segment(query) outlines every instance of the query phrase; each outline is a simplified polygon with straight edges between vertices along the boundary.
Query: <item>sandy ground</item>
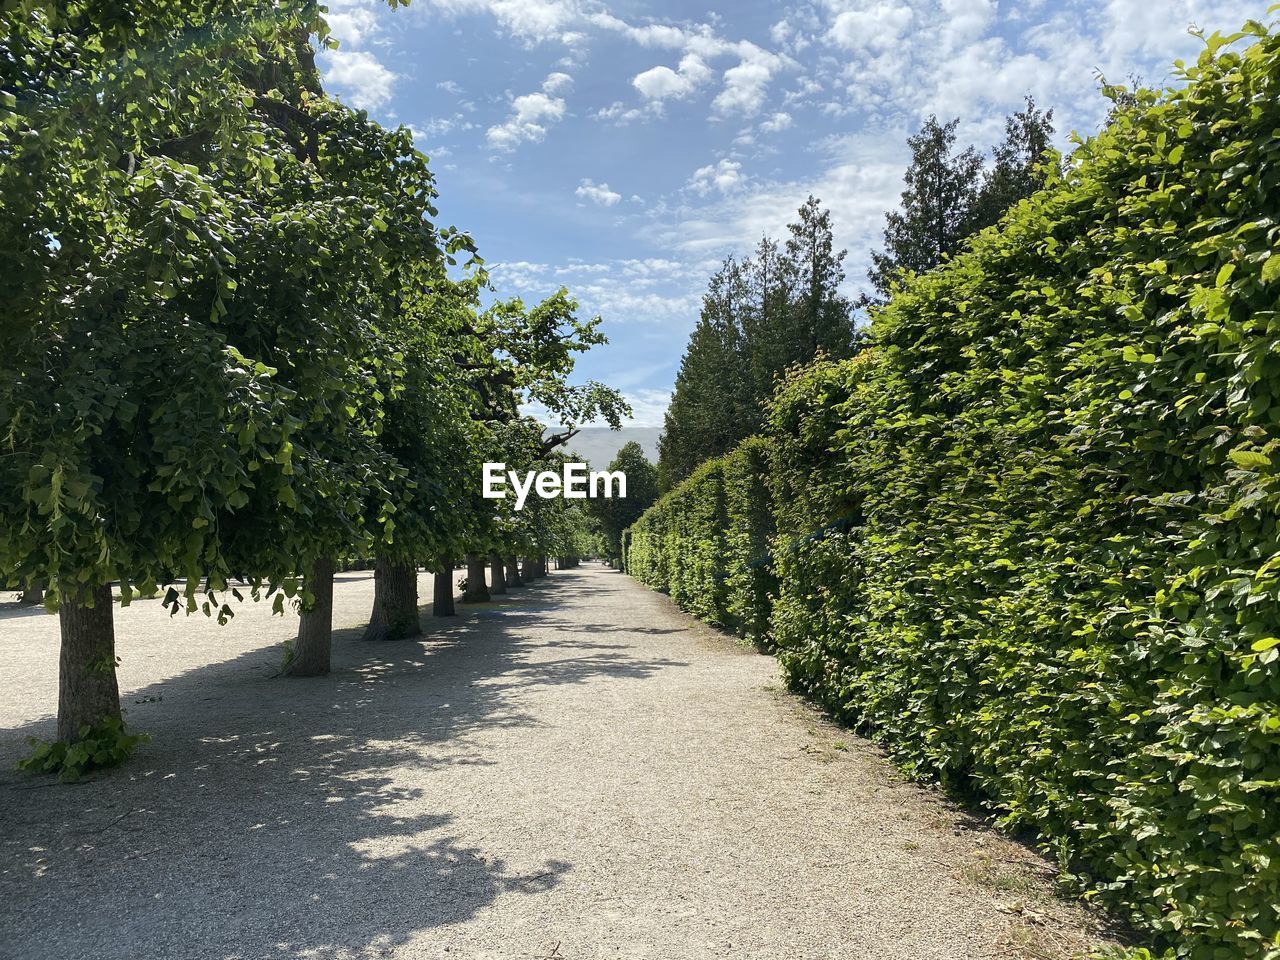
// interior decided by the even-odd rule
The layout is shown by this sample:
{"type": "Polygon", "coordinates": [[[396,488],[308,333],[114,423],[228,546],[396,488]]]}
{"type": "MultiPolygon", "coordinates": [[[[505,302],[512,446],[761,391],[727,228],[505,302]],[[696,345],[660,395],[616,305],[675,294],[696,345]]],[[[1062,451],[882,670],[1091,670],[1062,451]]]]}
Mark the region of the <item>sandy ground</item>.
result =
{"type": "Polygon", "coordinates": [[[870,746],[831,725],[780,688],[776,663],[681,614],[670,602],[610,570],[584,566],[443,622],[423,617],[430,634],[420,641],[371,644],[358,640],[373,592],[368,574],[340,574],[336,604],[335,671],[326,678],[298,680],[275,677],[295,622],[250,605],[222,629],[200,617],[171,619],[155,600],[116,612],[121,685],[130,725],[153,736],[128,765],[69,786],[14,771],[26,734],[50,737],[56,697],[57,619],[40,612],[0,609],[0,957],[22,960],[93,958],[507,958],[953,960],[982,957],[1069,957],[1105,940],[1093,917],[1049,894],[1051,871],[1030,853],[956,811],[933,792],[902,782],[870,746]]]}

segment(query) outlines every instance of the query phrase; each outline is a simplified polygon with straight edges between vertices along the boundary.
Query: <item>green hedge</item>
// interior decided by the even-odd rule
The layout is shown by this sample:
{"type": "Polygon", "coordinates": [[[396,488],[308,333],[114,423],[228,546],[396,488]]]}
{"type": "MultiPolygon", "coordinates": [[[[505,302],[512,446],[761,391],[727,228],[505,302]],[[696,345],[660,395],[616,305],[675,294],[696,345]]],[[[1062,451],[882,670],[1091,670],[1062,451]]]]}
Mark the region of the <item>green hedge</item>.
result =
{"type": "Polygon", "coordinates": [[[754,437],[726,456],[705,463],[674,490],[662,498],[629,528],[624,539],[627,572],[642,582],[669,594],[682,608],[711,623],[722,625],[754,639],[762,638],[768,626],[771,594],[775,588],[769,552],[772,524],[771,504],[764,480],[767,443],[754,437]]]}
{"type": "MultiPolygon", "coordinates": [[[[873,321],[871,348],[856,360],[793,373],[768,411],[767,443],[774,536],[771,638],[791,683],[882,742],[903,766],[972,794],[1038,836],[1077,880],[1167,947],[1196,960],[1280,957],[1280,235],[1280,39],[1259,29],[1260,39],[1243,50],[1205,53],[1180,89],[1146,99],[1076,151],[1065,175],[942,268],[907,282],[873,321]]],[[[719,582],[684,574],[693,539],[713,550],[744,515],[733,508],[723,529],[702,501],[735,453],[671,493],[633,528],[629,548],[641,580],[663,588],[700,616],[742,571],[742,552],[727,551],[719,582]]]]}

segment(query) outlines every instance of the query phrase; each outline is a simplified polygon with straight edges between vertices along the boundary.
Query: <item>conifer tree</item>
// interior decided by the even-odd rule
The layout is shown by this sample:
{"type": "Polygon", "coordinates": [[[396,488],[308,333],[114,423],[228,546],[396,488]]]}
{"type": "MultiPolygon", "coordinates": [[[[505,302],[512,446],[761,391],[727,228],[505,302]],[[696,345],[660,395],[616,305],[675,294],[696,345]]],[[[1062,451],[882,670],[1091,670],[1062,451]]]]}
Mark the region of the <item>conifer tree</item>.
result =
{"type": "MultiPolygon", "coordinates": [[[[792,328],[788,339],[795,349],[786,366],[811,359],[819,350],[831,357],[848,357],[855,345],[850,302],[839,291],[845,278],[843,263],[847,250],[835,250],[830,214],[812,194],[799,210],[799,219],[788,226],[790,235],[786,242],[784,267],[790,279],[788,286],[793,292],[791,312],[792,328]]],[[[784,367],[776,370],[774,374],[782,374],[784,367]]]]}
{"type": "Polygon", "coordinates": [[[742,344],[740,321],[748,295],[743,265],[730,257],[712,279],[704,298],[700,319],[691,336],[676,379],[672,400],[664,419],[664,430],[659,442],[659,477],[664,489],[685,476],[705,458],[732,447],[743,435],[744,419],[748,432],[758,424],[760,415],[754,403],[750,372],[742,344]]]}
{"type": "Polygon", "coordinates": [[[723,454],[759,429],[762,403],[772,395],[779,378],[791,366],[808,362],[820,353],[835,357],[851,356],[856,344],[851,302],[842,294],[844,250],[836,251],[830,215],[812,195],[800,208],[784,246],[767,236],[758,243],[754,256],[742,262],[730,257],[710,281],[699,320],[685,353],[660,441],[658,472],[662,489],[668,489],[705,460],[723,454]]]}
{"type": "MultiPolygon", "coordinates": [[[[977,206],[983,171],[983,159],[972,147],[954,153],[958,118],[942,124],[932,115],[918,133],[908,139],[912,159],[904,177],[905,188],[901,196],[901,209],[887,213],[884,234],[884,250],[871,253],[872,265],[867,277],[879,298],[886,298],[896,277],[905,271],[924,273],[958,250],[977,225],[977,206]]],[[[873,297],[863,297],[862,305],[877,302],[873,297]]]]}
{"type": "Polygon", "coordinates": [[[1005,124],[1005,140],[993,150],[994,166],[985,178],[975,208],[975,230],[998,222],[1008,209],[1043,187],[1048,173],[1054,132],[1052,111],[1038,110],[1033,97],[1027,95],[1024,109],[1007,117],[1005,124]]]}

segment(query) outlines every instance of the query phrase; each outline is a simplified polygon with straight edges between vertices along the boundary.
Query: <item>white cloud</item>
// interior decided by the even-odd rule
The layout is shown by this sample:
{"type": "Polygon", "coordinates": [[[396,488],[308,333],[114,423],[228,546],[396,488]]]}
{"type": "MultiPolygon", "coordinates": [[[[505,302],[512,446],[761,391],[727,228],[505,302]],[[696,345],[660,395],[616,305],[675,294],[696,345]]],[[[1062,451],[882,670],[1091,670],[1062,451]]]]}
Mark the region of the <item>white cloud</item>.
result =
{"type": "Polygon", "coordinates": [[[620,126],[625,125],[634,120],[645,116],[645,111],[639,108],[628,108],[620,101],[616,101],[609,106],[598,110],[592,115],[597,119],[608,121],[620,126]]]}
{"type": "MultiPolygon", "coordinates": [[[[428,0],[428,6],[449,16],[491,14],[509,34],[531,45],[555,40],[572,48],[574,55],[560,62],[575,64],[584,56],[582,48],[595,30],[617,34],[645,48],[680,50],[683,55],[677,69],[661,64],[634,76],[633,85],[651,107],[665,100],[686,98],[712,77],[711,60],[734,55],[739,62],[723,71],[723,86],[712,105],[718,115],[753,115],[761,109],[771,80],[781,70],[795,64],[788,56],[766,50],[749,41],[724,39],[717,31],[719,21],[678,25],[666,23],[633,23],[614,15],[592,0],[428,0]]],[[[810,42],[792,32],[788,37],[789,50],[798,51],[810,42]]],[[[595,114],[604,119],[623,119],[621,110],[606,109],[595,114]]]]}
{"type": "Polygon", "coordinates": [[[426,137],[435,137],[447,135],[455,131],[464,131],[474,129],[477,125],[470,121],[461,113],[456,113],[451,117],[435,117],[428,120],[419,126],[415,124],[411,126],[416,136],[420,134],[426,137]]]}
{"type": "MultiPolygon", "coordinates": [[[[817,195],[831,212],[837,248],[847,248],[850,254],[845,266],[851,288],[862,286],[870,250],[881,246],[885,211],[896,207],[902,187],[902,174],[908,158],[905,127],[871,130],[822,142],[815,148],[826,169],[809,179],[728,182],[725,193],[713,187],[712,174],[721,172],[718,165],[703,168],[695,174],[704,190],[693,190],[703,201],[673,209],[661,224],[655,224],[653,240],[697,263],[715,262],[729,252],[747,252],[761,236],[781,237],[808,195],[817,195]]],[[[730,178],[738,171],[724,169],[730,178]]]]}
{"type": "Polygon", "coordinates": [[[801,76],[797,81],[795,88],[786,92],[783,97],[785,105],[802,104],[807,102],[816,95],[822,92],[823,88],[822,83],[810,76],[801,76]]]}
{"type": "Polygon", "coordinates": [[[879,2],[864,9],[845,10],[837,14],[828,33],[828,38],[843,49],[882,51],[898,43],[912,22],[914,15],[911,6],[899,3],[879,2]]]}
{"type": "Polygon", "coordinates": [[[941,0],[941,20],[945,24],[946,40],[953,46],[972,41],[982,36],[995,18],[996,10],[996,0],[941,0]]]}
{"type": "Polygon", "coordinates": [[[1112,72],[1122,73],[1125,61],[1131,64],[1138,58],[1155,58],[1164,66],[1176,56],[1194,55],[1200,48],[1200,42],[1188,36],[1188,29],[1194,25],[1205,28],[1209,33],[1218,28],[1226,33],[1235,30],[1251,17],[1265,23],[1276,20],[1275,16],[1267,14],[1268,0],[1162,0],[1158,4],[1146,0],[1106,0],[1097,28],[1104,54],[1113,62],[1107,65],[1112,72]]]}
{"type": "Polygon", "coordinates": [[[544,139],[548,127],[563,118],[566,108],[564,98],[553,95],[570,87],[572,80],[566,73],[551,73],[544,81],[540,91],[515,97],[511,102],[512,111],[508,121],[488,128],[485,138],[493,148],[506,152],[513,150],[522,142],[539,142],[544,139]]]}
{"type": "Polygon", "coordinates": [[[364,47],[381,38],[384,23],[377,6],[368,0],[330,0],[329,12],[324,15],[331,29],[331,38],[339,42],[339,48],[322,50],[319,57],[326,86],[336,88],[344,100],[359,109],[375,110],[391,100],[394,83],[399,77],[364,47]]]}
{"type": "Polygon", "coordinates": [[[580,198],[602,206],[612,206],[618,203],[622,198],[620,194],[611,190],[606,182],[597,184],[590,179],[583,179],[575,191],[575,195],[580,198]]]}
{"type": "Polygon", "coordinates": [[[699,256],[679,258],[649,258],[619,259],[595,262],[579,261],[557,264],[522,261],[501,262],[491,266],[491,273],[500,287],[535,296],[552,293],[561,286],[567,286],[580,303],[582,313],[589,315],[599,314],[609,322],[652,323],[684,322],[696,317],[707,278],[717,265],[717,261],[699,256]]]}
{"type": "Polygon", "coordinates": [[[430,5],[448,15],[455,16],[480,13],[489,13],[512,35],[528,43],[533,44],[555,40],[572,43],[575,38],[571,27],[582,18],[578,3],[573,0],[430,0],[430,5]]]}
{"type": "Polygon", "coordinates": [[[669,67],[654,67],[631,78],[631,85],[640,91],[640,95],[650,100],[665,100],[669,97],[687,95],[691,89],[690,83],[669,67]]]}
{"type": "Polygon", "coordinates": [[[767,95],[768,86],[774,75],[789,64],[786,59],[749,43],[739,44],[742,58],[738,64],[723,72],[724,87],[712,103],[713,109],[721,115],[740,114],[751,117],[759,112],[767,95]]]}
{"type": "MultiPolygon", "coordinates": [[[[657,389],[642,389],[623,392],[632,410],[632,417],[624,422],[624,426],[655,427],[661,428],[664,424],[664,416],[670,401],[670,391],[657,389]]],[[[624,433],[623,440],[627,439],[624,433]]]]}
{"type": "Polygon", "coordinates": [[[547,76],[543,83],[542,88],[543,92],[550,94],[559,93],[572,87],[572,79],[568,74],[561,72],[553,72],[547,76]]]}
{"type": "Polygon", "coordinates": [[[631,82],[645,99],[652,101],[659,101],[671,98],[680,99],[688,96],[710,77],[711,71],[697,54],[689,54],[682,58],[677,71],[661,65],[654,67],[635,76],[631,82]]]}
{"type": "Polygon", "coordinates": [[[773,133],[780,132],[789,128],[793,125],[793,119],[790,114],[783,112],[776,112],[760,124],[760,130],[765,133],[773,133]]]}
{"type": "Polygon", "coordinates": [[[687,45],[689,34],[683,29],[674,25],[657,24],[633,25],[607,12],[594,12],[586,16],[586,21],[593,26],[623,35],[641,46],[661,48],[678,49],[687,45]]]}
{"type": "Polygon", "coordinates": [[[433,140],[433,133],[429,130],[410,123],[408,128],[413,139],[415,148],[428,156],[431,160],[441,160],[451,155],[453,151],[442,145],[432,146],[429,141],[433,140]]]}
{"type": "Polygon", "coordinates": [[[380,27],[375,11],[363,6],[342,6],[335,4],[333,10],[324,16],[330,27],[331,38],[338,41],[342,49],[356,48],[378,35],[380,27]]]}
{"type": "Polygon", "coordinates": [[[360,109],[373,110],[389,102],[392,95],[392,88],[397,75],[386,67],[374,56],[366,51],[338,51],[325,51],[322,57],[327,67],[324,72],[324,81],[327,86],[336,87],[352,105],[360,109]]]}
{"type": "Polygon", "coordinates": [[[687,187],[702,197],[713,191],[725,194],[734,191],[743,185],[745,181],[740,162],[724,158],[716,163],[698,168],[690,178],[687,187]]]}

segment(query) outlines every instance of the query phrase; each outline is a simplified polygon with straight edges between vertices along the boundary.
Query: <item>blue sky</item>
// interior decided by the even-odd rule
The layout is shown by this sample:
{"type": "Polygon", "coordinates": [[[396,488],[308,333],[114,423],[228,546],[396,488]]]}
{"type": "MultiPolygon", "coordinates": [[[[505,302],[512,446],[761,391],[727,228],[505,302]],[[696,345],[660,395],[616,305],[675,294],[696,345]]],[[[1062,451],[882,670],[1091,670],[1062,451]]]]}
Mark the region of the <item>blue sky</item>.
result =
{"type": "Polygon", "coordinates": [[[931,113],[961,119],[960,137],[985,148],[999,139],[1004,118],[1028,93],[1053,110],[1064,147],[1070,131],[1093,132],[1106,110],[1096,78],[1166,81],[1176,58],[1194,58],[1201,46],[1187,27],[1232,31],[1250,17],[1264,20],[1270,0],[828,0],[800,4],[640,2],[636,0],[419,0],[394,11],[382,0],[329,0],[329,19],[340,47],[319,57],[327,89],[388,125],[405,124],[432,161],[440,189],[440,221],[472,232],[502,294],[536,300],[564,284],[589,313],[601,313],[610,343],[581,359],[578,372],[618,387],[631,398],[639,425],[659,425],[706,279],[725,255],[752,247],[763,233],[778,234],[810,191],[832,208],[838,242],[848,248],[849,293],[860,290],[870,249],[878,246],[884,212],[896,204],[907,157],[905,138],[931,113]]]}

